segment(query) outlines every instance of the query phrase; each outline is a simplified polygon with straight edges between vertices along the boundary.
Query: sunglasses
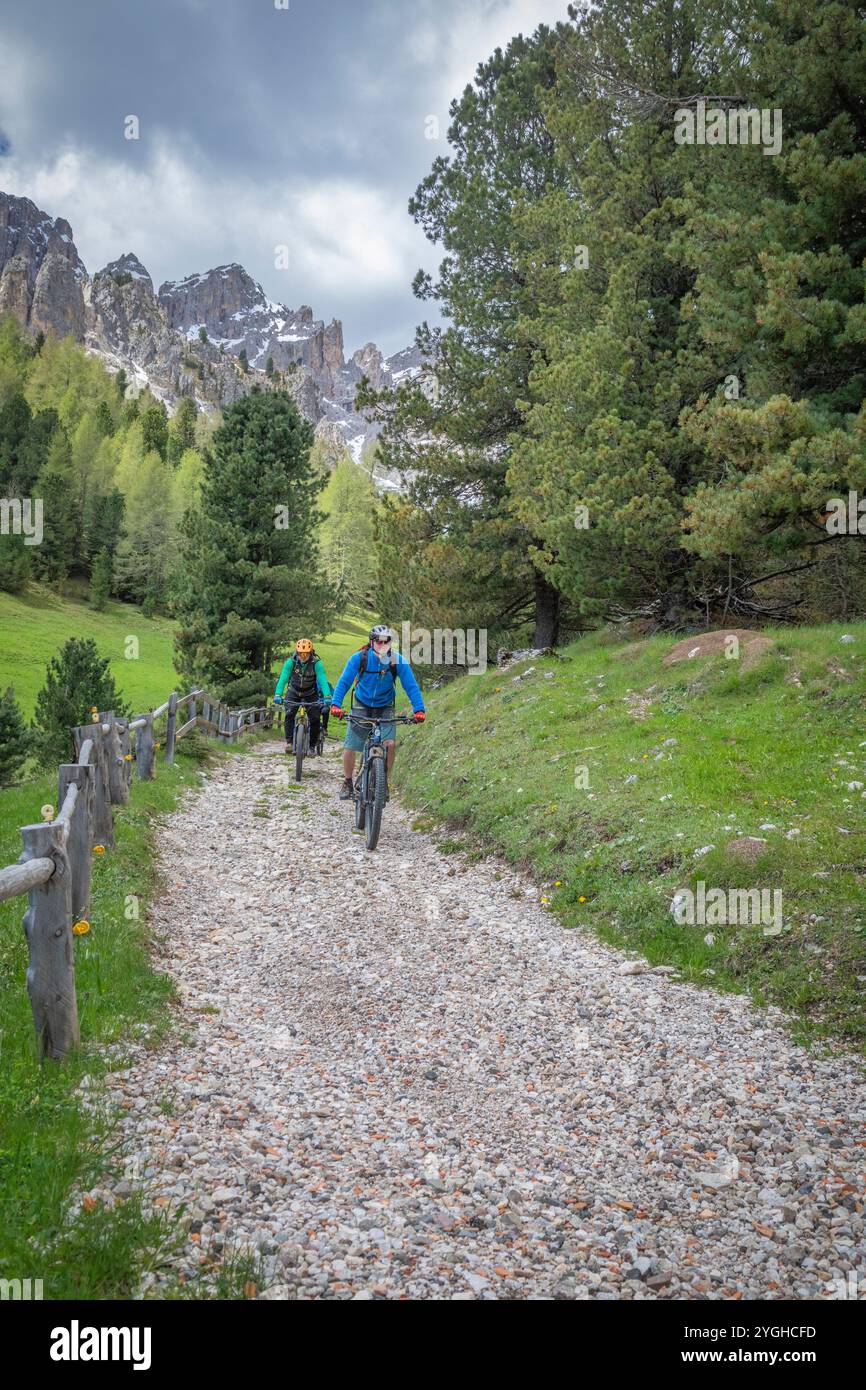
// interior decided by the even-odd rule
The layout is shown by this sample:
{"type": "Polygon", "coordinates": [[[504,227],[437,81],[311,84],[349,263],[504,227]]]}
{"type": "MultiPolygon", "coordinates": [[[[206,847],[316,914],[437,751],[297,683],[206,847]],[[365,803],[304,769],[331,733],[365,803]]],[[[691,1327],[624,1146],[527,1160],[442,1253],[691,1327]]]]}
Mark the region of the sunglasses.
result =
{"type": "Polygon", "coordinates": [[[374,639],[374,645],[390,645],[392,640],[389,636],[388,638],[378,638],[374,639]]]}

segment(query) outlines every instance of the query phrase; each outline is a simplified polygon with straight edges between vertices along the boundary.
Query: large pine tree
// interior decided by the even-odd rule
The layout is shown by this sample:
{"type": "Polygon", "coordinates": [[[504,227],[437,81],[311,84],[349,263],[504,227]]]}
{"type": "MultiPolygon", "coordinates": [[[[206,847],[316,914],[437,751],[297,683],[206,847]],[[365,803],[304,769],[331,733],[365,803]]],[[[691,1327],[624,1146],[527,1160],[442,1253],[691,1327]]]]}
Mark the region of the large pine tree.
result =
{"type": "Polygon", "coordinates": [[[175,606],[181,625],[176,641],[178,671],[236,705],[266,698],[273,690],[272,662],[274,651],[301,634],[315,638],[326,630],[334,607],[320,571],[315,532],[322,519],[314,504],[322,479],[314,475],[309,461],[313,433],[286,392],[253,390],[226,411],[223,423],[215,433],[202,480],[199,504],[188,512],[184,528],[180,578],[175,606]]]}

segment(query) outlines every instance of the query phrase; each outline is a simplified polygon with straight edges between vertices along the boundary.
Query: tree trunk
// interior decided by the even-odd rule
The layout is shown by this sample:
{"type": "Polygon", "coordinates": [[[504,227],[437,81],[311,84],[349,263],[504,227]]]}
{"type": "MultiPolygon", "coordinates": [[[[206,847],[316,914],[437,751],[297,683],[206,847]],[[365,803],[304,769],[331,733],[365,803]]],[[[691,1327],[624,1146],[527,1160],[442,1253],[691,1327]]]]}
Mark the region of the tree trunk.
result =
{"type": "Polygon", "coordinates": [[[542,575],[535,574],[535,624],[533,640],[533,648],[553,647],[557,644],[559,636],[561,596],[558,590],[552,587],[542,575]]]}

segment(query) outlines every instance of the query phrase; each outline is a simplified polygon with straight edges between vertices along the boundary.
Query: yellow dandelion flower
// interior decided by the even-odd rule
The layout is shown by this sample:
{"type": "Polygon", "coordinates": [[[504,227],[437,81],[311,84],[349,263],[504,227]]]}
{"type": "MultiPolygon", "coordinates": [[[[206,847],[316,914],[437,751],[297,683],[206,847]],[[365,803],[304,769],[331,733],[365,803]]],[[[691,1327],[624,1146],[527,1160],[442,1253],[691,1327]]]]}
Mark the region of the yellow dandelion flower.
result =
{"type": "Polygon", "coordinates": [[[72,928],[73,934],[80,936],[88,933],[90,929],[90,923],[86,920],[82,920],[75,923],[72,928]]]}
{"type": "Polygon", "coordinates": [[[584,903],[586,900],[585,896],[581,896],[580,895],[579,900],[580,903],[584,903]]]}
{"type": "Polygon", "coordinates": [[[95,854],[100,855],[105,852],[105,845],[97,844],[93,846],[92,852],[95,854]]]}

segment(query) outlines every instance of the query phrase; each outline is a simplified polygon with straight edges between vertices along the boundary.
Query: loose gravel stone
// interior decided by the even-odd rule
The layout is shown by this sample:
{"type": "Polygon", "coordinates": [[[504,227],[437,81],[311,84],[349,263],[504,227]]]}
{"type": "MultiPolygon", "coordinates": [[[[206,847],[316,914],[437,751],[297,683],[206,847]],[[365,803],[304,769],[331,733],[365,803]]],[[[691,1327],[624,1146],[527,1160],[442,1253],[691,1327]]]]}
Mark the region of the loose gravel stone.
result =
{"type": "Polygon", "coordinates": [[[142,1043],[108,1081],[128,1159],[117,1197],[142,1187],[149,1201],[194,1212],[187,1246],[149,1282],[152,1297],[170,1277],[244,1248],[259,1253],[270,1279],[258,1296],[273,1299],[729,1299],[825,1298],[854,1272],[866,1298],[864,1072],[857,1058],[806,1053],[786,1038],[778,1011],[755,1012],[745,999],[704,991],[630,962],[586,933],[563,930],[526,879],[502,864],[443,857],[395,798],[387,807],[378,851],[367,853],[339,790],[338,753],[315,760],[295,787],[284,755],[265,745],[225,762],[167,819],[159,835],[166,889],[151,911],[160,965],[176,980],[184,1027],[157,1051],[142,1043]]]}

